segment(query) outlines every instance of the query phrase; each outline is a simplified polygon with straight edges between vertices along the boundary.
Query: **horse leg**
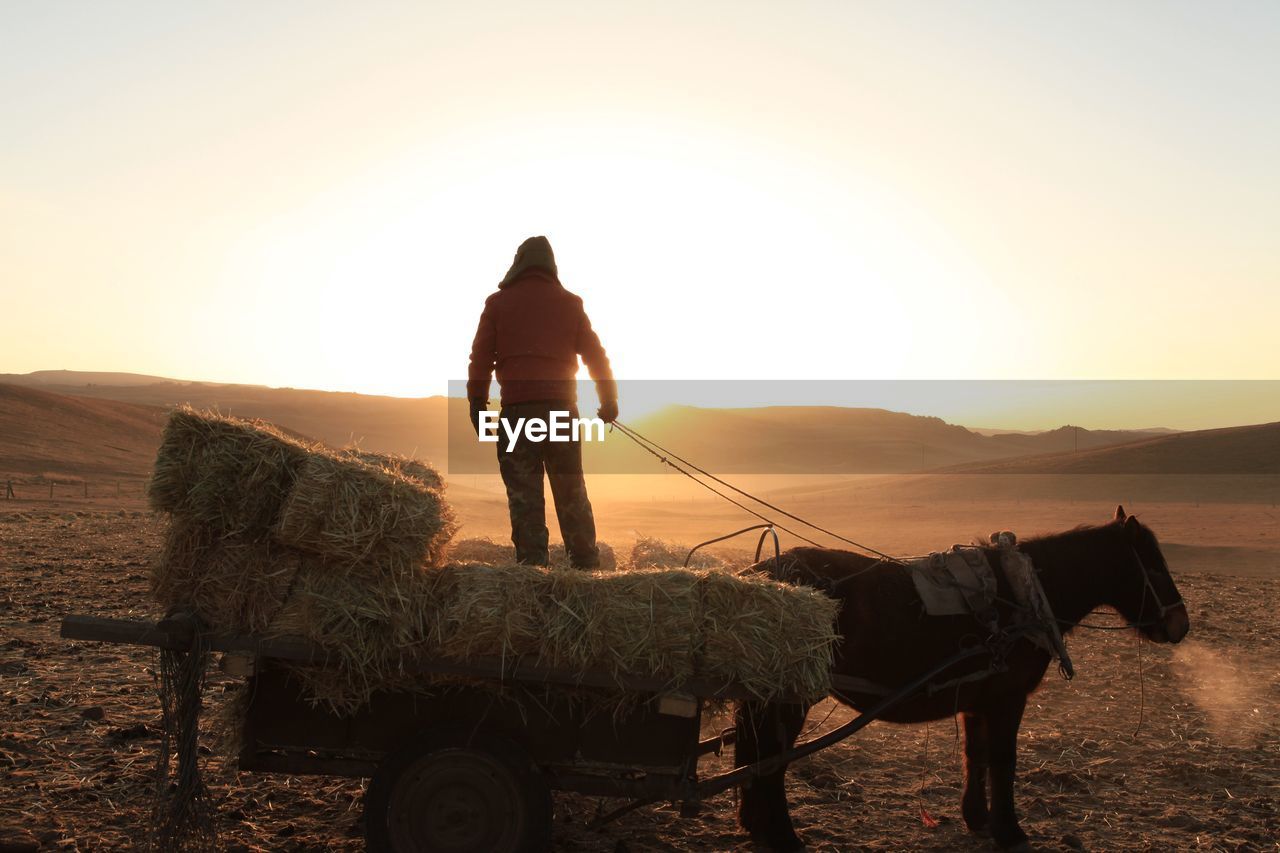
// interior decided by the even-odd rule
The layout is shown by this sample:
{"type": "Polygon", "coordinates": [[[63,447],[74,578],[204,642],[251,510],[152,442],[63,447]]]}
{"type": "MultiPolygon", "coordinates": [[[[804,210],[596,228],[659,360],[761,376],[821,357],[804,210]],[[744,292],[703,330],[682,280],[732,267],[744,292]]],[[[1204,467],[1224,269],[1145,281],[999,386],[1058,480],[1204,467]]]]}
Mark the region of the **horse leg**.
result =
{"type": "MultiPolygon", "coordinates": [[[[804,845],[794,830],[785,797],[785,765],[772,772],[750,778],[742,786],[739,810],[739,822],[755,842],[777,851],[793,851],[803,849],[804,845]]],[[[792,747],[801,730],[807,709],[801,705],[774,703],[743,702],[738,705],[736,717],[735,766],[749,765],[778,754],[792,747]]]]}
{"type": "Polygon", "coordinates": [[[989,769],[991,788],[990,826],[993,840],[1002,848],[1008,850],[1030,850],[1027,836],[1020,826],[1014,802],[1017,736],[1026,701],[1025,695],[1003,697],[986,709],[985,717],[987,726],[989,769]]]}
{"type": "Polygon", "coordinates": [[[987,800],[987,783],[989,756],[989,746],[985,719],[977,712],[964,712],[962,716],[965,734],[965,780],[962,798],[962,816],[969,829],[974,832],[984,832],[988,829],[989,815],[987,800]]]}
{"type": "MultiPolygon", "coordinates": [[[[740,702],[736,708],[734,750],[735,768],[753,764],[759,760],[760,748],[758,725],[761,709],[758,703],[740,702]]],[[[738,812],[739,823],[743,829],[754,835],[758,827],[763,827],[766,820],[762,802],[752,786],[744,785],[741,789],[738,812]]]]}

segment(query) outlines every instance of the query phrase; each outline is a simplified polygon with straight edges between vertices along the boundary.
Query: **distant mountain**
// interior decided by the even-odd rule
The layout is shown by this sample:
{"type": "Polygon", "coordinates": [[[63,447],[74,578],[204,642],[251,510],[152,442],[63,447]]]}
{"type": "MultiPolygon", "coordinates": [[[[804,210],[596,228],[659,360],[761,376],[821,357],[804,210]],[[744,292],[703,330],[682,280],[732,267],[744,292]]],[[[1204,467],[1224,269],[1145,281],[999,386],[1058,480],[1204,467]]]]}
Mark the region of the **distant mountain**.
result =
{"type": "Polygon", "coordinates": [[[1151,436],[1173,434],[1181,431],[1165,427],[1143,428],[1117,431],[1111,430],[1089,430],[1071,425],[1067,425],[1051,430],[1015,430],[969,427],[970,431],[989,437],[1034,437],[1055,434],[1063,438],[1062,444],[1072,444],[1078,436],[1073,435],[1078,429],[1080,438],[1086,435],[1093,436],[1091,446],[1100,446],[1111,442],[1105,438],[1115,434],[1128,436],[1147,435],[1151,436]]]}
{"type": "Polygon", "coordinates": [[[707,409],[675,405],[636,422],[635,429],[709,470],[730,473],[905,473],[1061,450],[1074,447],[1099,447],[1146,439],[1148,434],[1122,431],[1093,431],[1071,427],[1035,434],[1011,434],[985,435],[935,418],[869,408],[790,406],[726,409],[707,409]]]}
{"type": "Polygon", "coordinates": [[[989,437],[1001,440],[1002,445],[1023,447],[1027,453],[1045,453],[1083,450],[1120,444],[1141,440],[1159,434],[1171,434],[1174,430],[1090,430],[1068,425],[1055,429],[1030,433],[1020,432],[990,433],[989,437]]]}
{"type": "MultiPolygon", "coordinates": [[[[721,409],[671,406],[631,423],[634,428],[710,471],[729,474],[907,473],[1079,448],[1089,449],[1148,439],[1149,432],[1093,431],[1071,427],[1033,434],[1008,432],[986,435],[935,418],[869,408],[787,406],[721,409]]],[[[333,445],[356,443],[369,449],[415,455],[462,473],[496,472],[494,447],[476,443],[467,420],[466,401],[442,397],[404,398],[248,385],[177,381],[133,374],[42,371],[20,376],[18,384],[82,398],[118,401],[164,409],[185,403],[241,416],[262,418],[333,445]]],[[[586,444],[583,457],[590,472],[658,472],[659,463],[616,431],[602,444],[586,444]]]]}
{"type": "MultiPolygon", "coordinates": [[[[1164,435],[1062,429],[1031,435],[984,435],[940,420],[874,409],[787,407],[727,410],[672,407],[633,421],[634,428],[703,467],[755,491],[753,474],[784,474],[765,485],[768,497],[795,511],[821,519],[825,513],[855,513],[868,506],[899,507],[904,514],[951,505],[958,512],[981,501],[1100,501],[1105,504],[1151,501],[1275,504],[1280,494],[1280,423],[1164,435]],[[802,476],[826,473],[843,475],[859,470],[872,476],[802,476]],[[1060,450],[1068,438],[1082,450],[1060,450]]],[[[475,531],[490,535],[505,523],[506,507],[493,479],[461,477],[462,473],[497,473],[493,447],[473,441],[464,400],[442,397],[407,399],[251,386],[161,382],[138,385],[0,385],[0,479],[79,478],[95,483],[148,477],[168,408],[182,402],[270,420],[284,428],[340,446],[356,438],[367,449],[411,453],[451,468],[451,494],[475,531]],[[447,454],[449,430],[454,431],[455,454],[447,454]],[[74,388],[77,393],[54,393],[54,388],[74,388]]],[[[647,479],[600,477],[592,497],[634,507],[639,515],[614,515],[615,533],[638,518],[679,528],[717,511],[700,504],[635,503],[634,483],[645,493],[647,479]]],[[[591,471],[662,472],[661,464],[614,431],[604,444],[585,447],[591,471]]]]}
{"type": "Polygon", "coordinates": [[[984,474],[1212,474],[1271,475],[1280,474],[1280,422],[1266,424],[1187,432],[1159,436],[1115,446],[1096,448],[1087,451],[1031,455],[980,465],[955,466],[953,473],[984,474]]]}

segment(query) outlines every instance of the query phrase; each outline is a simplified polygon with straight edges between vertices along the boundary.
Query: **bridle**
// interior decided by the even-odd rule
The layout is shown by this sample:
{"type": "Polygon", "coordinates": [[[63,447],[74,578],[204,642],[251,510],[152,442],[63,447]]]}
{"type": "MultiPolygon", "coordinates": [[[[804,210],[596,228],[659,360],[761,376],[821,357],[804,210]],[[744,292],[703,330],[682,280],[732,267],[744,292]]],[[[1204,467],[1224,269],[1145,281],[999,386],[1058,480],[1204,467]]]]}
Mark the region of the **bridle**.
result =
{"type": "Polygon", "coordinates": [[[1150,573],[1135,548],[1130,544],[1130,550],[1135,564],[1142,578],[1144,586],[1144,594],[1139,607],[1139,619],[1135,621],[1126,620],[1122,625],[1102,625],[1081,620],[1075,623],[1060,619],[1056,621],[1063,626],[1105,631],[1114,631],[1162,625],[1165,616],[1176,607],[1186,605],[1181,597],[1170,603],[1164,603],[1151,580],[1150,573]],[[1149,592],[1157,607],[1157,617],[1146,621],[1141,618],[1145,613],[1147,605],[1145,594],[1149,592]]]}
{"type": "MultiPolygon", "coordinates": [[[[1149,592],[1158,607],[1157,620],[1135,623],[1134,627],[1143,627],[1151,625],[1159,625],[1164,628],[1163,621],[1168,612],[1175,607],[1186,606],[1180,596],[1173,602],[1165,604],[1155,588],[1148,570],[1134,545],[1130,543],[1131,553],[1143,579],[1145,592],[1149,592]]],[[[1137,661],[1140,696],[1138,721],[1134,731],[1134,738],[1141,729],[1145,718],[1145,684],[1142,651],[1142,635],[1140,631],[1137,635],[1137,661]]],[[[1139,610],[1139,618],[1145,613],[1146,598],[1144,593],[1139,610]]]]}
{"type": "MultiPolygon", "coordinates": [[[[1158,593],[1151,579],[1150,573],[1147,569],[1136,548],[1131,545],[1130,550],[1144,582],[1145,591],[1149,593],[1159,609],[1155,621],[1133,623],[1133,627],[1142,627],[1150,625],[1161,624],[1168,612],[1177,607],[1185,605],[1181,597],[1170,603],[1164,603],[1158,593]]],[[[1146,600],[1144,595],[1139,612],[1139,618],[1145,612],[1146,600]]]]}

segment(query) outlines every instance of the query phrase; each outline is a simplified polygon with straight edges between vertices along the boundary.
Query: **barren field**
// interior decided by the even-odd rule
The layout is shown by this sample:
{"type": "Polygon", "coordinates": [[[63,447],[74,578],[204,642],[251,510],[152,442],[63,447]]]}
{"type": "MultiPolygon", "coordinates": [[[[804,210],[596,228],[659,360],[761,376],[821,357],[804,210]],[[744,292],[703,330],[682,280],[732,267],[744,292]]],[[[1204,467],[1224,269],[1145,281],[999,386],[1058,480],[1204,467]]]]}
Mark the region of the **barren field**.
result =
{"type": "MultiPolygon", "coordinates": [[[[1230,574],[1232,560],[1199,560],[1187,571],[1172,548],[1169,556],[1192,617],[1191,637],[1176,648],[1137,643],[1132,633],[1076,631],[1069,640],[1079,675],[1071,684],[1052,677],[1032,699],[1020,743],[1020,809],[1034,845],[1047,850],[1275,849],[1280,843],[1280,721],[1280,578],[1262,561],[1248,561],[1247,577],[1230,574]]],[[[0,845],[19,843],[53,849],[97,850],[135,847],[146,838],[159,714],[152,673],[156,654],[142,649],[61,641],[57,623],[68,612],[124,617],[156,614],[147,593],[146,568],[156,543],[156,527],[140,505],[123,509],[53,507],[20,501],[0,510],[0,773],[6,795],[0,802],[0,845]]],[[[987,850],[990,842],[968,836],[958,816],[960,752],[951,720],[924,727],[876,725],[846,743],[793,766],[788,787],[801,832],[814,850],[900,849],[987,850]]],[[[239,775],[212,752],[205,767],[218,806],[220,839],[232,850],[344,850],[359,844],[362,784],[339,780],[239,775]]],[[[701,817],[682,820],[673,806],[645,808],[597,831],[585,826],[599,808],[615,805],[579,796],[556,797],[557,849],[577,851],[700,850],[751,849],[734,824],[732,793],[708,801],[701,817]]],[[[811,712],[809,726],[823,730],[847,718],[846,712],[823,705],[811,712]]],[[[236,681],[214,675],[208,695],[210,720],[236,681]]],[[[935,548],[952,541],[946,531],[932,540],[935,548]]],[[[1147,518],[1168,540],[1170,528],[1147,518]]]]}

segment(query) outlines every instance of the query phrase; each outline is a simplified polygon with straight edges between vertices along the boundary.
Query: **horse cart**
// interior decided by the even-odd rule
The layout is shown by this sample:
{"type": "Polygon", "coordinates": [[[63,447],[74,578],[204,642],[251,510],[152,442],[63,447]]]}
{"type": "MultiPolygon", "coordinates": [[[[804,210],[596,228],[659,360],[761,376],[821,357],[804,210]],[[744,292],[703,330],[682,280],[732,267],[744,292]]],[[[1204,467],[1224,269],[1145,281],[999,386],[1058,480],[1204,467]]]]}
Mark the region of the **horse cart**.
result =
{"type": "MultiPolygon", "coordinates": [[[[962,660],[983,650],[968,649],[913,679],[850,722],[777,756],[703,778],[698,762],[733,742],[733,730],[701,739],[702,716],[707,701],[751,699],[740,685],[691,681],[674,691],[660,679],[566,670],[523,659],[459,661],[424,659],[414,665],[424,679],[447,679],[455,685],[425,694],[379,693],[356,713],[344,717],[307,701],[280,663],[324,663],[324,651],[302,641],[204,633],[194,618],[173,617],[157,622],[71,615],[60,626],[63,638],[149,646],[176,651],[222,652],[222,670],[246,678],[247,705],[238,764],[241,771],[371,778],[365,800],[365,827],[370,850],[517,851],[547,849],[551,830],[552,789],[623,799],[626,803],[597,819],[601,824],[644,805],[662,801],[680,803],[682,816],[697,813],[700,801],[846,738],[962,660]],[[602,713],[583,696],[593,690],[617,692],[619,687],[636,699],[622,714],[602,713]]],[[[833,690],[860,690],[857,680],[833,676],[833,690]]]]}

